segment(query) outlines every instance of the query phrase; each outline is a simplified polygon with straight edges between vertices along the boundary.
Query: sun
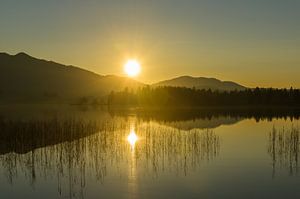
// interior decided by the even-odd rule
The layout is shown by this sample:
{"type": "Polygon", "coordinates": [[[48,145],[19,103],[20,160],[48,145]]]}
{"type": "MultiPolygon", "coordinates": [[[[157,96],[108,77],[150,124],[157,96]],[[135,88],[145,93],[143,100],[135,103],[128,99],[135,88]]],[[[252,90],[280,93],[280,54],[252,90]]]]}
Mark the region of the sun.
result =
{"type": "Polygon", "coordinates": [[[135,77],[140,74],[141,68],[140,64],[137,60],[133,59],[131,60],[129,60],[125,63],[124,68],[125,73],[130,77],[135,77]]]}

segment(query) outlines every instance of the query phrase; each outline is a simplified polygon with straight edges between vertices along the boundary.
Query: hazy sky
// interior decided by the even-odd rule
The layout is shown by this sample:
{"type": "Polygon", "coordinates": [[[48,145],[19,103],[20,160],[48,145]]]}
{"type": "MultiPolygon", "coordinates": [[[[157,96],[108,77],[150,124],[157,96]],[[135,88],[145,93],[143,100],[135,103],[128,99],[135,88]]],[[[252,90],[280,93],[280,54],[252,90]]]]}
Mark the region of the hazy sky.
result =
{"type": "Polygon", "coordinates": [[[23,51],[33,56],[86,68],[101,74],[112,74],[123,75],[123,63],[130,58],[137,58],[143,64],[142,73],[137,79],[148,83],[181,75],[206,76],[235,81],[247,86],[300,87],[300,0],[294,0],[21,0],[0,0],[0,51],[7,52],[13,54],[23,51]]]}

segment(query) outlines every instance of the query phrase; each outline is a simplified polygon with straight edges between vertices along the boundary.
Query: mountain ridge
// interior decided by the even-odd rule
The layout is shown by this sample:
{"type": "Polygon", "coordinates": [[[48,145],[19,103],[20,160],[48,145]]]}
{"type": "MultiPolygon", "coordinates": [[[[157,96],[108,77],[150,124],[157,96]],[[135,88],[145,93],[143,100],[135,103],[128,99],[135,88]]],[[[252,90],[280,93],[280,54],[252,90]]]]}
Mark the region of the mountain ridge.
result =
{"type": "Polygon", "coordinates": [[[102,96],[107,94],[112,90],[119,91],[124,89],[127,87],[133,89],[145,85],[130,78],[115,76],[113,77],[101,75],[75,66],[61,64],[51,61],[35,58],[25,53],[19,53],[15,55],[10,55],[6,53],[0,53],[0,101],[13,102],[43,102],[47,101],[56,102],[70,102],[83,97],[87,97],[91,96],[96,97],[102,96]]]}
{"type": "Polygon", "coordinates": [[[118,92],[126,88],[133,90],[140,87],[149,86],[153,87],[160,86],[194,87],[198,89],[209,89],[229,90],[224,88],[244,89],[244,87],[234,82],[228,81],[223,81],[213,78],[182,76],[148,85],[137,81],[127,77],[123,77],[115,75],[103,75],[72,65],[66,65],[43,59],[36,58],[23,52],[12,55],[4,52],[0,52],[0,102],[72,102],[84,97],[93,97],[95,98],[104,96],[108,94],[112,91],[118,92]],[[207,80],[210,84],[205,83],[207,80]]]}
{"type": "Polygon", "coordinates": [[[170,79],[165,80],[152,84],[152,86],[157,87],[165,86],[178,87],[183,87],[201,89],[221,90],[222,91],[240,90],[244,90],[247,88],[235,82],[231,81],[222,81],[218,79],[214,78],[204,77],[196,77],[185,75],[184,76],[180,76],[170,79]]]}

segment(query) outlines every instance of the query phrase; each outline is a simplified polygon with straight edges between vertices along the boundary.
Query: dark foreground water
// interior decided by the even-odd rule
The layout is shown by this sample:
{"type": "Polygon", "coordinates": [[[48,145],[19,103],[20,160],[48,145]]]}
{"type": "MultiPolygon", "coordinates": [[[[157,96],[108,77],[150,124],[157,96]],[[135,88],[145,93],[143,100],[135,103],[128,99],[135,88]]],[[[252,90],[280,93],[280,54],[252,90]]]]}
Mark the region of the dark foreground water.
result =
{"type": "Polygon", "coordinates": [[[298,112],[292,111],[283,112],[219,111],[200,110],[196,111],[146,111],[142,112],[128,111],[110,111],[87,107],[1,106],[0,117],[0,198],[92,198],[153,198],[157,199],[194,198],[300,198],[298,164],[300,140],[300,125],[298,112]]]}

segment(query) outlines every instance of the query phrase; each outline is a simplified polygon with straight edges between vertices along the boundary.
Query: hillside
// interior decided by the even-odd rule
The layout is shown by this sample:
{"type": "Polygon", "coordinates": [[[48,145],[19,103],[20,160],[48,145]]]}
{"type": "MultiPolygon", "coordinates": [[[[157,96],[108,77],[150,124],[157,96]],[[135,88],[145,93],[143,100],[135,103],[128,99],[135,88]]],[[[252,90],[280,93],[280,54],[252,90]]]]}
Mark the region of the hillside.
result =
{"type": "Polygon", "coordinates": [[[243,90],[247,88],[234,82],[228,81],[221,81],[217,79],[213,78],[197,77],[185,76],[181,76],[179,77],[159,82],[152,85],[153,86],[157,87],[158,86],[162,86],[183,87],[191,88],[195,87],[197,89],[205,89],[220,90],[224,91],[239,90],[243,90]]]}
{"type": "MultiPolygon", "coordinates": [[[[89,97],[98,98],[106,95],[113,91],[121,91],[125,88],[134,89],[146,85],[129,78],[110,75],[104,76],[73,66],[69,66],[45,60],[35,58],[24,53],[19,53],[15,55],[11,55],[4,53],[0,53],[0,103],[45,103],[63,103],[68,102],[72,103],[80,101],[80,99],[89,97]]],[[[227,90],[242,90],[246,88],[234,82],[222,81],[212,78],[183,76],[173,79],[162,81],[151,86],[163,86],[186,87],[190,88],[194,87],[198,89],[227,90]]]]}
{"type": "Polygon", "coordinates": [[[72,102],[82,97],[96,96],[95,97],[106,95],[113,90],[117,91],[122,90],[126,87],[133,89],[143,85],[143,84],[128,78],[115,76],[102,76],[97,74],[77,67],[64,65],[49,61],[34,58],[24,53],[20,53],[15,55],[11,55],[4,53],[0,53],[0,102],[72,102]]]}

